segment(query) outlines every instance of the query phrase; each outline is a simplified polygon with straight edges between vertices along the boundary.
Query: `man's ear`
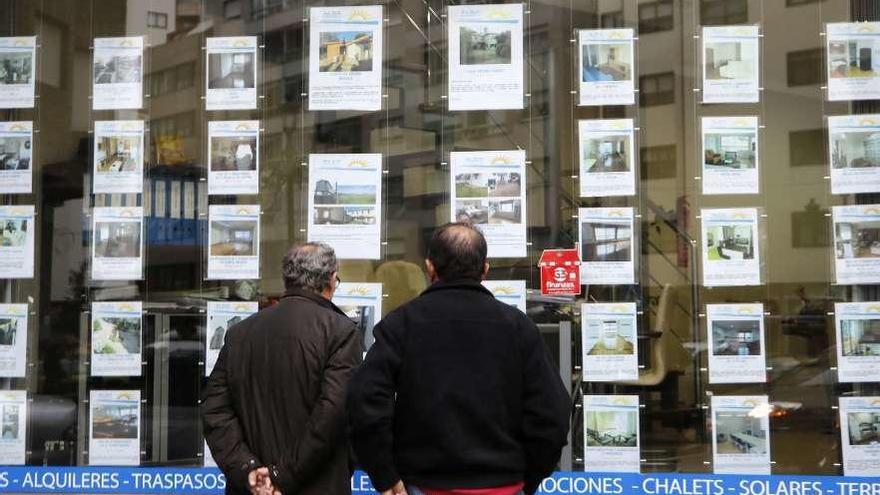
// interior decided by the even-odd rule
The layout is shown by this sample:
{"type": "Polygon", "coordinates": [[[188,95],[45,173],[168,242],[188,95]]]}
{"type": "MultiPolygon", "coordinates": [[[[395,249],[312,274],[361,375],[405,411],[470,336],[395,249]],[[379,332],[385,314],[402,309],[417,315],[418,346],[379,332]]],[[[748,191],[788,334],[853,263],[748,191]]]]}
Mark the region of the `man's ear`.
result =
{"type": "Polygon", "coordinates": [[[433,264],[429,259],[425,259],[425,266],[426,270],[429,280],[434,280],[436,276],[436,270],[433,264]]]}
{"type": "Polygon", "coordinates": [[[487,278],[490,267],[490,265],[488,261],[487,260],[484,264],[483,271],[480,277],[484,280],[487,278]]]}

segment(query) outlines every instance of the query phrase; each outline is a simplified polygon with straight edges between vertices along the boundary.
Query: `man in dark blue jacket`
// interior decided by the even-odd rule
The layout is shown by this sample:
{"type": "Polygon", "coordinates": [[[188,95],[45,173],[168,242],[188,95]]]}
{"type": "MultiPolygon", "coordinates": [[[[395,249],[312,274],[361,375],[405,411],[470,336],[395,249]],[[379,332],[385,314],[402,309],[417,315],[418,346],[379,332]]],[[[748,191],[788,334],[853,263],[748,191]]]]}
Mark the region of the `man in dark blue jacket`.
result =
{"type": "Polygon", "coordinates": [[[570,400],[535,324],[518,309],[498,301],[480,284],[488,270],[486,241],[480,232],[467,224],[449,224],[439,229],[431,239],[426,265],[432,284],[421,296],[390,313],[374,328],[375,342],[348,388],[348,407],[353,447],[362,467],[367,471],[375,488],[383,494],[499,494],[534,493],[542,479],[555,469],[569,429],[570,400]]]}

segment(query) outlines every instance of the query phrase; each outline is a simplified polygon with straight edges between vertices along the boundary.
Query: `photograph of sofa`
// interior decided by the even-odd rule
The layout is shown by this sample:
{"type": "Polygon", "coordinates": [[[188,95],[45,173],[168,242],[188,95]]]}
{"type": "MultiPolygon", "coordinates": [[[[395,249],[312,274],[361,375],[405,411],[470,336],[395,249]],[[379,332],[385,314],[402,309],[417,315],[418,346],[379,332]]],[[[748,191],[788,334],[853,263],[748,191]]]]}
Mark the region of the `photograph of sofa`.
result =
{"type": "Polygon", "coordinates": [[[582,69],[581,82],[626,81],[632,78],[632,68],[630,63],[632,47],[630,43],[603,43],[599,44],[587,44],[582,47],[582,69]]]}
{"type": "Polygon", "coordinates": [[[752,133],[708,133],[704,134],[704,165],[706,170],[745,169],[754,169],[756,165],[755,157],[757,136],[752,133]]]}
{"type": "Polygon", "coordinates": [[[878,61],[874,53],[875,43],[873,36],[859,39],[830,41],[828,51],[828,58],[829,74],[831,78],[853,78],[876,77],[877,73],[875,68],[878,61]]]}

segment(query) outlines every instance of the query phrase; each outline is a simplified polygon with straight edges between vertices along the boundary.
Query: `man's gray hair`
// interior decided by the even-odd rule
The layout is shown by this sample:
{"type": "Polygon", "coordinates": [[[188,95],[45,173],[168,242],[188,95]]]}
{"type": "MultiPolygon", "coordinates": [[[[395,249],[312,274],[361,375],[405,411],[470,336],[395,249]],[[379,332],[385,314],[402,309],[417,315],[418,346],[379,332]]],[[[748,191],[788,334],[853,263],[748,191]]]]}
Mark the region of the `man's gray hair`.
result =
{"type": "Polygon", "coordinates": [[[310,242],[293,246],[283,258],[282,267],[282,273],[286,289],[303,289],[320,293],[330,286],[333,274],[338,271],[339,265],[333,248],[326,244],[310,242]]]}

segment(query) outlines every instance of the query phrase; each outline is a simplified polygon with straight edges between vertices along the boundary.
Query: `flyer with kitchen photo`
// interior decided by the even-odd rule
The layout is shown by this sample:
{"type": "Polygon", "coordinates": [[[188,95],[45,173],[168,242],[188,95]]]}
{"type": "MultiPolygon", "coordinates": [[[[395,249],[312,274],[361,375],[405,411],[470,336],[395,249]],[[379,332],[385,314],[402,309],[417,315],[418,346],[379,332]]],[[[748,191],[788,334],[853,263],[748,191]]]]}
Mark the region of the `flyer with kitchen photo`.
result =
{"type": "Polygon", "coordinates": [[[709,354],[709,383],[762,383],[767,382],[764,329],[764,306],[758,302],[750,304],[708,304],[706,308],[709,354]]]}

